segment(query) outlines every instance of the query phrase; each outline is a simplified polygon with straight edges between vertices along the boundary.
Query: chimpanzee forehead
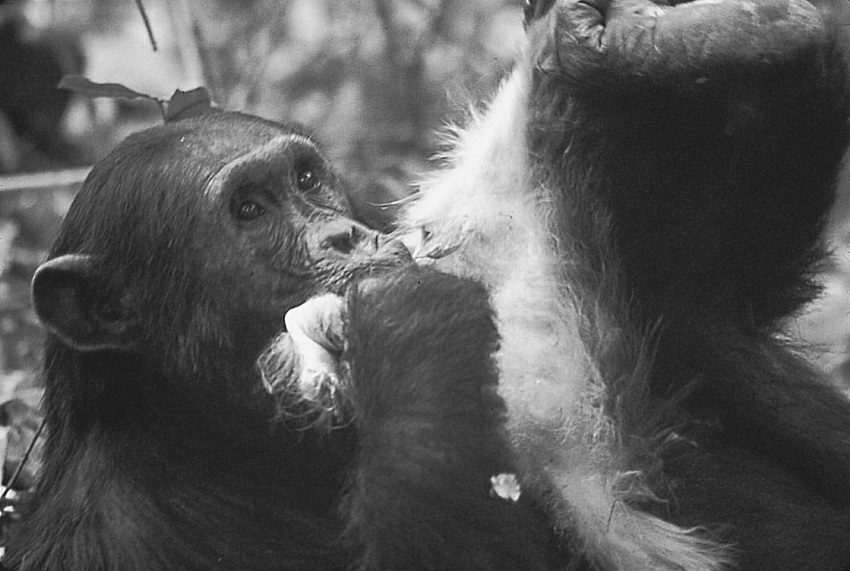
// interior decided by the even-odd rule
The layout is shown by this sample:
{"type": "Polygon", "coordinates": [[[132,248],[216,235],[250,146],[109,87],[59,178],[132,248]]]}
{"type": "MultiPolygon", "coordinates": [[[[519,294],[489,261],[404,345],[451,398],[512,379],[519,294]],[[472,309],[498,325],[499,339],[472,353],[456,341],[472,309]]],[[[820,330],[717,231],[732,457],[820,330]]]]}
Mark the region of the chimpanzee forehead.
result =
{"type": "Polygon", "coordinates": [[[293,146],[310,149],[321,155],[321,149],[302,126],[291,124],[281,124],[244,114],[229,112],[217,112],[186,119],[152,128],[130,136],[124,141],[103,161],[94,167],[89,188],[103,199],[109,196],[120,203],[132,198],[126,194],[134,194],[138,200],[153,200],[162,206],[173,201],[190,202],[204,194],[203,190],[214,177],[227,166],[256,155],[271,164],[281,161],[293,146]]]}
{"type": "Polygon", "coordinates": [[[208,181],[226,165],[258,149],[266,147],[274,140],[289,139],[311,147],[319,153],[317,146],[302,127],[295,125],[283,125],[252,116],[236,113],[217,112],[162,125],[132,135],[119,144],[105,159],[96,164],[81,194],[98,194],[101,201],[111,194],[118,201],[127,200],[127,194],[156,195],[179,194],[185,198],[204,187],[208,181]]]}
{"type": "Polygon", "coordinates": [[[129,236],[118,244],[128,248],[138,243],[154,250],[158,240],[172,241],[175,235],[185,236],[200,212],[199,201],[203,201],[207,184],[225,166],[283,139],[298,144],[316,146],[303,128],[293,125],[284,125],[238,113],[214,113],[155,127],[130,136],[95,166],[77,196],[66,218],[61,239],[57,241],[53,252],[101,251],[112,246],[103,236],[129,236]]]}
{"type": "Polygon", "coordinates": [[[204,188],[204,194],[211,197],[219,194],[226,189],[250,183],[262,185],[267,184],[277,185],[283,180],[287,180],[294,165],[304,157],[306,150],[314,156],[320,153],[313,141],[304,135],[293,133],[283,133],[261,144],[255,144],[246,148],[237,150],[242,151],[237,156],[223,164],[210,177],[204,188]]]}
{"type": "Polygon", "coordinates": [[[282,124],[239,113],[226,113],[222,112],[200,116],[162,127],[167,132],[171,149],[175,154],[188,160],[196,160],[208,163],[211,170],[216,171],[225,164],[258,148],[265,146],[272,140],[290,137],[318,149],[317,145],[304,128],[296,124],[282,124]]]}

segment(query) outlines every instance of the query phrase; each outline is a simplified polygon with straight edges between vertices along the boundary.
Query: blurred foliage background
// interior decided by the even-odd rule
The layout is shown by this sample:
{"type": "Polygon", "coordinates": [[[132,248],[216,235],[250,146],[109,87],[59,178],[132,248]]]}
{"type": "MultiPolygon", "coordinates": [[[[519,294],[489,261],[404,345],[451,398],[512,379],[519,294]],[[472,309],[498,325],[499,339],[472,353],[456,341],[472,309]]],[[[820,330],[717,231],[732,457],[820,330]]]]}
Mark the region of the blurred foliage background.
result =
{"type": "MultiPolygon", "coordinates": [[[[392,218],[395,202],[411,194],[411,184],[427,167],[427,158],[440,149],[437,133],[446,122],[463,121],[470,103],[491,93],[515,56],[522,33],[520,0],[142,0],[157,48],[154,52],[136,0],[0,0],[0,403],[16,395],[35,404],[39,392],[32,373],[38,361],[40,330],[30,306],[28,280],[43,256],[88,167],[128,133],[161,122],[157,105],[141,100],[92,100],[53,89],[63,74],[81,74],[96,82],[114,82],[167,100],[176,88],[187,90],[205,84],[218,105],[278,120],[301,122],[316,132],[353,186],[361,215],[380,227],[392,218]]],[[[804,315],[789,322],[788,333],[811,349],[812,358],[849,387],[850,369],[847,358],[850,327],[850,234],[847,223],[850,200],[842,195],[829,231],[837,255],[824,277],[825,296],[804,315]]],[[[850,185],[841,183],[844,196],[850,185]]]]}

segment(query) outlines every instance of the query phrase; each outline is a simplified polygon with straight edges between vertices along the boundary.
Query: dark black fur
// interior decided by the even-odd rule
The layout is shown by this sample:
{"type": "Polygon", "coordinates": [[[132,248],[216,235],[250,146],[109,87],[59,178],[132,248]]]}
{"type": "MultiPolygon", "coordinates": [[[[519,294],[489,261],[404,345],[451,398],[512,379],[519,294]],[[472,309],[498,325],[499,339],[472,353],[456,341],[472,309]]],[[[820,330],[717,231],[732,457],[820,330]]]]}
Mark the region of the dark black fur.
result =
{"type": "Polygon", "coordinates": [[[466,569],[548,568],[552,537],[528,505],[489,497],[491,475],[514,470],[501,436],[503,406],[492,390],[496,379],[490,354],[498,342],[484,292],[472,284],[434,273],[401,274],[352,299],[351,359],[355,371],[354,398],[356,424],[324,435],[295,420],[276,425],[274,400],[262,391],[257,357],[283,325],[284,312],[319,292],[343,292],[355,279],[410,260],[402,247],[353,222],[338,182],[313,143],[299,129],[237,114],[208,114],[133,135],[95,167],[72,206],[49,258],[34,277],[34,304],[48,331],[44,375],[48,438],[41,480],[9,542],[3,564],[18,571],[195,569],[210,570],[455,568],[455,560],[466,569]]]}
{"type": "Polygon", "coordinates": [[[841,11],[841,3],[774,0],[759,2],[680,3],[655,20],[659,9],[647,0],[557,1],[549,14],[550,30],[536,29],[541,64],[535,73],[531,148],[546,185],[556,189],[561,233],[569,236],[583,265],[582,284],[617,322],[624,337],[655,331],[655,359],[650,375],[651,394],[625,413],[622,402],[610,403],[623,431],[643,447],[659,425],[647,428],[645,419],[664,417],[673,432],[665,443],[652,445],[662,461],[654,486],[665,502],[646,507],[683,526],[706,526],[735,548],[736,563],[743,569],[841,569],[850,566],[850,402],[781,339],[782,320],[817,295],[813,279],[823,254],[821,235],[848,140],[848,69],[842,44],[843,32],[832,10],[841,11]]]}
{"type": "Polygon", "coordinates": [[[351,515],[347,535],[353,545],[360,545],[363,570],[418,569],[511,570],[560,569],[567,559],[563,553],[557,559],[554,538],[544,518],[535,515],[527,494],[520,496],[519,504],[489,496],[491,476],[517,470],[503,434],[504,403],[496,393],[498,375],[491,357],[499,342],[486,292],[480,285],[432,271],[402,271],[379,284],[364,288],[350,301],[349,358],[353,365],[355,418],[362,445],[348,505],[351,515]]]}

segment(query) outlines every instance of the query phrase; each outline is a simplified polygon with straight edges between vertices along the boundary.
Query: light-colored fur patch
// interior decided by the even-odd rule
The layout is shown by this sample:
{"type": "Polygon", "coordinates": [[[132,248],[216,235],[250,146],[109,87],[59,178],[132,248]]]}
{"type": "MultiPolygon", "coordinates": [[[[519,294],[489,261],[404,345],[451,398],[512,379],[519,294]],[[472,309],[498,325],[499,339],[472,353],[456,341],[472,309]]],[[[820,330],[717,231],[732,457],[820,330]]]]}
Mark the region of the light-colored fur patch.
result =
{"type": "MultiPolygon", "coordinates": [[[[614,424],[603,412],[607,386],[580,334],[582,325],[577,292],[564,282],[558,244],[550,229],[553,209],[547,190],[536,185],[531,171],[526,133],[532,57],[524,55],[485,111],[474,114],[468,126],[451,132],[451,150],[442,157],[442,167],[422,183],[420,196],[408,206],[399,231],[417,239],[415,255],[423,263],[434,258],[441,269],[482,280],[489,287],[503,340],[497,358],[501,372],[500,393],[507,403],[509,430],[521,464],[522,489],[532,489],[548,508],[556,528],[575,538],[573,545],[605,569],[710,571],[724,568],[724,549],[705,538],[700,531],[683,529],[630,507],[633,500],[651,497],[637,468],[627,465],[614,424]]],[[[635,362],[635,375],[640,375],[640,364],[635,362]]]]}

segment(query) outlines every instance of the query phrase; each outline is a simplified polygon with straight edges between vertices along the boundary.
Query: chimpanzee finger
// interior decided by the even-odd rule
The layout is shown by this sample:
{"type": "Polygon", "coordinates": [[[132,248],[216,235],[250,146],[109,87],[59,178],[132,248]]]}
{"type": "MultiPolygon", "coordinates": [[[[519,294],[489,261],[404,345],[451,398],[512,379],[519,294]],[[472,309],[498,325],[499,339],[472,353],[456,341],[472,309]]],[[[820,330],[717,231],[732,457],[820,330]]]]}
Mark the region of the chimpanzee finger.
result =
{"type": "Polygon", "coordinates": [[[340,382],[339,357],[344,345],[344,321],[345,305],[342,298],[331,294],[311,298],[306,302],[288,311],[285,316],[285,324],[291,339],[293,348],[299,357],[300,369],[297,382],[298,391],[303,398],[310,401],[320,401],[329,396],[332,402],[340,382]]]}
{"type": "Polygon", "coordinates": [[[331,294],[315,297],[296,307],[289,310],[285,316],[285,322],[287,329],[296,340],[296,345],[303,341],[313,343],[326,352],[340,353],[343,349],[344,339],[344,317],[345,305],[341,297],[331,294]]]}
{"type": "Polygon", "coordinates": [[[545,70],[567,74],[579,85],[596,86],[612,82],[618,85],[636,78],[648,78],[657,83],[669,79],[681,80],[683,76],[708,73],[718,69],[739,69],[743,66],[774,66],[826,43],[829,36],[822,9],[805,0],[700,0],[684,3],[662,4],[647,0],[558,0],[546,16],[546,24],[537,24],[537,48],[547,57],[541,58],[545,70]],[[588,59],[597,60],[598,66],[587,65],[588,59]]]}

